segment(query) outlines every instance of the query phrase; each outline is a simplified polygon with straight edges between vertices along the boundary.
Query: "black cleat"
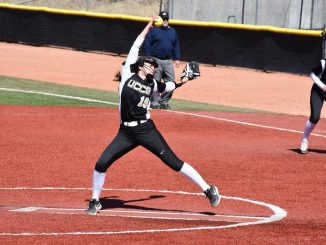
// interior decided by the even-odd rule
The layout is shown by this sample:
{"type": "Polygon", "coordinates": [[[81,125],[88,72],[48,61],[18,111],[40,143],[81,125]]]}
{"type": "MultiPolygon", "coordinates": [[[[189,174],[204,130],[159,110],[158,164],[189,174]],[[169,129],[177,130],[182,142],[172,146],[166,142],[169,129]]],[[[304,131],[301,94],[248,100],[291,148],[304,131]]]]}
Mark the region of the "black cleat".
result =
{"type": "Polygon", "coordinates": [[[160,109],[160,105],[150,105],[150,108],[153,109],[160,109]]]}
{"type": "Polygon", "coordinates": [[[171,110],[171,107],[167,104],[161,104],[160,107],[160,109],[165,110],[171,110]]]}
{"type": "Polygon", "coordinates": [[[96,215],[97,213],[98,212],[99,212],[102,207],[101,202],[100,204],[99,200],[94,199],[90,200],[90,201],[88,205],[88,209],[86,210],[88,215],[96,215]]]}
{"type": "Polygon", "coordinates": [[[218,205],[219,203],[221,198],[220,198],[217,187],[213,186],[209,186],[211,187],[204,192],[204,193],[209,200],[212,207],[214,207],[218,205]]]}

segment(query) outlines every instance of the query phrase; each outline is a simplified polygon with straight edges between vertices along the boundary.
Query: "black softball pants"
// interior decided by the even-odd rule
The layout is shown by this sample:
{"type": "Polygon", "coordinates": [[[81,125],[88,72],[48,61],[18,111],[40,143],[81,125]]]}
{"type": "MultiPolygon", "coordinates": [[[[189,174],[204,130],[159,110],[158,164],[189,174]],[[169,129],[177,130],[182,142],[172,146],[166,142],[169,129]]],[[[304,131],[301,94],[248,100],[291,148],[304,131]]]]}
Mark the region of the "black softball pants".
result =
{"type": "Polygon", "coordinates": [[[124,155],[138,146],[142,146],[150,151],[158,157],[167,165],[171,168],[176,171],[180,171],[183,165],[183,161],[178,158],[168,145],[165,140],[161,134],[156,128],[155,124],[152,120],[148,120],[148,121],[137,126],[133,127],[128,127],[121,124],[118,133],[111,143],[107,147],[102,154],[96,164],[95,170],[99,172],[106,172],[109,167],[117,160],[124,155]]]}
{"type": "Polygon", "coordinates": [[[314,84],[311,90],[310,103],[311,114],[310,115],[309,121],[314,124],[317,124],[320,119],[321,111],[323,104],[326,99],[326,93],[323,92],[318,86],[314,84]]]}

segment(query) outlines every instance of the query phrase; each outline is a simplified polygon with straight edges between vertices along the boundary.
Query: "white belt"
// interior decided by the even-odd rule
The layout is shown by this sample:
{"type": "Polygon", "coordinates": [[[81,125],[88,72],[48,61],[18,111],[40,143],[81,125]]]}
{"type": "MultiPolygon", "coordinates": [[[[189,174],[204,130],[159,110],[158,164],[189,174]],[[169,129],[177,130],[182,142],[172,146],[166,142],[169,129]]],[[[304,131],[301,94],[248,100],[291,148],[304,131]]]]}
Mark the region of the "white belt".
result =
{"type": "Polygon", "coordinates": [[[127,122],[123,122],[123,125],[129,127],[134,127],[139,125],[140,124],[147,122],[147,120],[140,120],[138,121],[133,121],[127,122]]]}

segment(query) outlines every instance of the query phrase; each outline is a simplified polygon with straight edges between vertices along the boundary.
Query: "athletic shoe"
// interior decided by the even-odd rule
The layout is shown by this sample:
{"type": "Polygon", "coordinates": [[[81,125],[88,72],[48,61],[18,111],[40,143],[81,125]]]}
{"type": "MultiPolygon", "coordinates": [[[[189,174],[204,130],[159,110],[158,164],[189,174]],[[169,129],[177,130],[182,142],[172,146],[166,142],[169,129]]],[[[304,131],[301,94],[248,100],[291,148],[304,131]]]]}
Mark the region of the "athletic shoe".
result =
{"type": "Polygon", "coordinates": [[[170,106],[167,104],[161,104],[160,107],[160,109],[165,110],[171,110],[170,106]]]}
{"type": "Polygon", "coordinates": [[[218,205],[220,201],[220,198],[217,187],[213,186],[209,186],[211,187],[204,192],[204,193],[209,200],[212,207],[214,207],[218,205]]]}
{"type": "Polygon", "coordinates": [[[300,148],[301,153],[304,154],[308,153],[308,140],[306,139],[302,139],[301,143],[300,148]]]}
{"type": "Polygon", "coordinates": [[[99,212],[102,207],[101,202],[100,204],[99,200],[93,199],[91,200],[89,201],[91,202],[89,202],[87,211],[88,215],[96,215],[97,213],[98,212],[99,212]]]}
{"type": "Polygon", "coordinates": [[[150,105],[150,108],[153,109],[160,109],[160,105],[150,105]]]}

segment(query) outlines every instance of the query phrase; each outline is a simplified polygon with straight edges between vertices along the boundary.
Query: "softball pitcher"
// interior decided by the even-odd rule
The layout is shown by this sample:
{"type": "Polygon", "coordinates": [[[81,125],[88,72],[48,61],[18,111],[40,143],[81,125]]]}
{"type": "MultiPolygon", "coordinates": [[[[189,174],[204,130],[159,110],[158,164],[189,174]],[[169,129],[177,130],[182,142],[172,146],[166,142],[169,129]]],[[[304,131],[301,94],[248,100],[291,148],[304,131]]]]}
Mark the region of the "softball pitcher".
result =
{"type": "Polygon", "coordinates": [[[181,76],[181,83],[171,82],[164,83],[156,82],[153,78],[154,71],[157,66],[156,62],[153,58],[143,57],[138,58],[139,50],[148,32],[153,25],[154,18],[152,18],[133,44],[121,71],[121,81],[119,85],[120,101],[119,107],[120,115],[120,127],[118,132],[113,140],[104,151],[97,162],[93,174],[93,181],[92,196],[87,209],[88,215],[95,215],[102,207],[99,200],[100,194],[104,184],[107,169],[118,159],[128,152],[139,146],[143,146],[157,156],[168,166],[175,171],[179,172],[187,177],[199,186],[209,200],[212,206],[216,206],[220,201],[218,190],[215,186],[208,185],[196,170],[192,166],[178,158],[171,149],[155,126],[154,122],[152,121],[148,110],[150,106],[150,99],[153,93],[169,92],[181,86],[186,82],[199,76],[199,65],[195,62],[191,62],[187,64],[181,76]]]}

